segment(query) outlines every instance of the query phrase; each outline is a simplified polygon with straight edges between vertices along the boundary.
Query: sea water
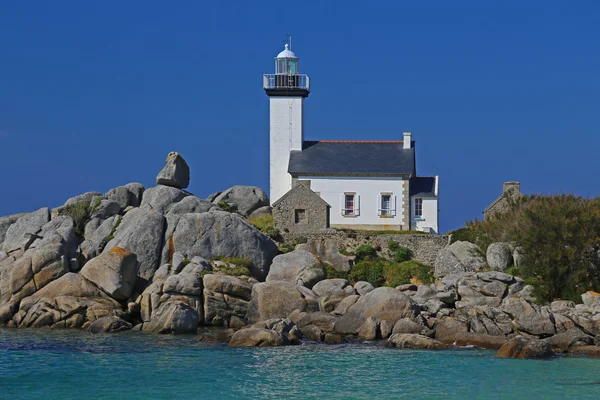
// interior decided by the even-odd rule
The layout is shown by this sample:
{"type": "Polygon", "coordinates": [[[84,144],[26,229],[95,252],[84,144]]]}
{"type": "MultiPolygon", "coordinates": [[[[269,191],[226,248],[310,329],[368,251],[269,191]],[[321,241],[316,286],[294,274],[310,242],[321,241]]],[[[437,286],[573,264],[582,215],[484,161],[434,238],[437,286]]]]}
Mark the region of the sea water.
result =
{"type": "Polygon", "coordinates": [[[313,344],[268,348],[229,348],[224,345],[198,342],[193,336],[154,335],[135,332],[96,335],[74,330],[33,330],[0,329],[0,399],[325,399],[393,399],[404,398],[427,399],[600,399],[600,359],[559,357],[549,360],[509,360],[497,358],[494,351],[467,349],[440,351],[418,351],[386,348],[380,345],[364,343],[336,345],[313,344]]]}

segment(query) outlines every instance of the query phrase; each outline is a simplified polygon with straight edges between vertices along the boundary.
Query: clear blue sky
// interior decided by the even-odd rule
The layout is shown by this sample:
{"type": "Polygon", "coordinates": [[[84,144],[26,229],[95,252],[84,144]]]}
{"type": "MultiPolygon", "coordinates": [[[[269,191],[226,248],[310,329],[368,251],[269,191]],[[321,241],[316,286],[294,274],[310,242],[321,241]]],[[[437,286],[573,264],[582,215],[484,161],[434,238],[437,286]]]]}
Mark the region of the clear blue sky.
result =
{"type": "Polygon", "coordinates": [[[305,139],[400,139],[403,130],[411,130],[417,145],[418,174],[441,176],[441,231],[452,230],[481,215],[481,211],[499,195],[504,180],[519,180],[525,193],[573,193],[584,196],[600,195],[600,1],[457,1],[410,2],[322,1],[267,1],[104,1],[53,1],[3,2],[0,6],[0,166],[1,173],[0,215],[61,205],[67,198],[91,190],[103,191],[135,180],[151,187],[170,150],[182,153],[192,170],[190,191],[201,197],[236,184],[257,185],[268,190],[268,99],[262,88],[262,74],[274,72],[273,58],[280,51],[285,33],[293,33],[293,49],[301,59],[300,69],[311,76],[311,94],[305,105],[305,139]]]}

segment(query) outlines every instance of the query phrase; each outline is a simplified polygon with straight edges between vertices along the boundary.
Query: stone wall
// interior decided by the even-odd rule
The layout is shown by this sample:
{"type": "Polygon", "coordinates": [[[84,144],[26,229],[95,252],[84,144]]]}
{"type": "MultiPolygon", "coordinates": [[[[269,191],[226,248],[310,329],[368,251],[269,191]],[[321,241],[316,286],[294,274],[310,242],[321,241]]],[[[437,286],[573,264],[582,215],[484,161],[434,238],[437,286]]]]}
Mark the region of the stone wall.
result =
{"type": "Polygon", "coordinates": [[[274,226],[282,232],[288,231],[291,233],[302,233],[319,232],[327,229],[329,222],[329,205],[310,189],[310,181],[297,181],[296,186],[282,197],[279,201],[273,203],[273,212],[274,226]]]}
{"type": "Polygon", "coordinates": [[[411,250],[413,254],[413,259],[425,263],[429,265],[433,265],[439,251],[449,245],[450,235],[392,234],[371,234],[354,231],[350,232],[331,231],[329,232],[300,234],[294,233],[284,233],[285,242],[293,242],[299,239],[306,239],[306,244],[305,249],[315,252],[325,261],[328,261],[338,268],[343,269],[342,265],[338,265],[339,261],[338,257],[333,257],[331,250],[335,248],[344,249],[349,252],[352,251],[362,244],[372,244],[374,247],[381,246],[380,254],[387,257],[388,253],[388,248],[387,243],[392,240],[411,250]],[[328,249],[327,253],[320,249],[328,249]]]}

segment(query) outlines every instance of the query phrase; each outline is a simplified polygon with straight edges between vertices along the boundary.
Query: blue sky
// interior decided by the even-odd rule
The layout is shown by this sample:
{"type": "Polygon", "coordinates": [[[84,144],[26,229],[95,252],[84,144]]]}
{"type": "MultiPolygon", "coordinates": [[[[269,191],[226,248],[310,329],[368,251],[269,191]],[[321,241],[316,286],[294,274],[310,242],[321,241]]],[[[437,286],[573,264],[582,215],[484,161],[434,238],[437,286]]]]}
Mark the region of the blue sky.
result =
{"type": "Polygon", "coordinates": [[[500,193],[503,180],[521,180],[523,192],[552,194],[562,192],[588,196],[600,195],[600,3],[595,1],[546,1],[370,2],[349,0],[342,2],[316,1],[292,2],[268,1],[162,2],[152,1],[102,2],[60,1],[3,2],[0,7],[0,166],[2,173],[0,215],[61,205],[67,198],[91,190],[103,191],[135,180],[151,187],[169,151],[178,151],[187,159],[192,171],[190,191],[201,197],[236,184],[258,185],[268,190],[268,98],[262,89],[262,74],[274,72],[273,58],[280,50],[286,33],[291,32],[301,71],[310,75],[312,92],[305,105],[305,139],[401,139],[403,130],[411,130],[417,143],[418,174],[440,176],[441,232],[454,229],[475,218],[500,193]]]}

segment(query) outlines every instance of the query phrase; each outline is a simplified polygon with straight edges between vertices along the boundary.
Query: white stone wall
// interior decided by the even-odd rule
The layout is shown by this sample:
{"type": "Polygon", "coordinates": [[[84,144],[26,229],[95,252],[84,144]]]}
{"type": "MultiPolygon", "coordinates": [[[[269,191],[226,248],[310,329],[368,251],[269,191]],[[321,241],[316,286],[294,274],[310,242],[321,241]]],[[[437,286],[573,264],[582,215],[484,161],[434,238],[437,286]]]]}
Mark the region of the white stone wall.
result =
{"type": "Polygon", "coordinates": [[[301,150],[303,141],[303,104],[304,98],[300,97],[282,97],[274,96],[270,98],[270,193],[269,193],[271,204],[281,197],[292,188],[292,181],[291,177],[288,173],[289,156],[291,150],[301,150]]]}
{"type": "Polygon", "coordinates": [[[411,197],[411,226],[413,230],[422,231],[429,231],[432,233],[439,233],[438,224],[438,197],[422,197],[423,201],[423,211],[421,219],[416,219],[415,212],[415,197],[411,197]]]}
{"type": "Polygon", "coordinates": [[[311,180],[311,189],[318,194],[331,206],[330,213],[330,226],[335,227],[347,227],[357,228],[356,225],[363,225],[365,229],[402,229],[403,219],[403,194],[402,187],[403,177],[364,177],[360,178],[354,177],[333,177],[311,176],[302,176],[297,179],[304,179],[311,180]],[[359,199],[359,212],[357,216],[342,216],[343,202],[343,195],[347,192],[353,192],[357,194],[359,199]],[[377,214],[380,207],[378,199],[381,193],[391,193],[395,198],[395,215],[391,217],[383,217],[377,214]]]}

